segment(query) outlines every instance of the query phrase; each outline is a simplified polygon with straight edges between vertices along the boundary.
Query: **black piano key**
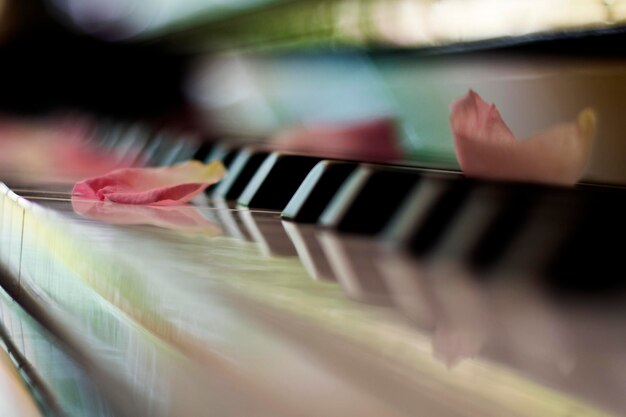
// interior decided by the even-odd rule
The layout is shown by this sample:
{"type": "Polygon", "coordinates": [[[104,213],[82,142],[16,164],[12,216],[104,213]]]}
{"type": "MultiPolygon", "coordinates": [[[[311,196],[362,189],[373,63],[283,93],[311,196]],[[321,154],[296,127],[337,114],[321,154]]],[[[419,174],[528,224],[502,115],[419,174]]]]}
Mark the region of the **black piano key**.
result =
{"type": "Polygon", "coordinates": [[[146,144],[141,152],[140,159],[146,164],[150,166],[154,166],[158,156],[162,152],[161,148],[165,146],[164,141],[164,137],[157,132],[155,132],[150,135],[146,144]]]}
{"type": "Polygon", "coordinates": [[[223,163],[225,167],[229,168],[240,149],[237,145],[221,143],[214,146],[211,151],[206,157],[205,162],[210,162],[215,160],[219,160],[223,163]]]}
{"type": "Polygon", "coordinates": [[[432,211],[437,203],[452,186],[454,183],[446,179],[429,175],[422,178],[413,188],[393,219],[388,224],[382,234],[382,239],[391,243],[396,246],[408,246],[414,230],[421,224],[432,211]]]}
{"type": "Polygon", "coordinates": [[[277,210],[282,211],[298,188],[311,170],[320,160],[319,158],[274,152],[266,158],[240,196],[237,201],[239,205],[250,208],[277,210]]]}
{"type": "Polygon", "coordinates": [[[607,190],[578,194],[579,207],[568,207],[565,209],[583,212],[568,229],[564,239],[548,262],[545,274],[548,278],[548,285],[560,292],[565,291],[583,293],[612,291],[626,288],[626,264],[623,258],[623,246],[621,242],[626,234],[626,220],[623,215],[626,211],[626,203],[623,191],[607,190]]]}
{"type": "Polygon", "coordinates": [[[480,183],[473,187],[463,207],[455,217],[445,233],[441,241],[432,254],[431,258],[457,262],[476,268],[485,268],[500,255],[522,226],[532,205],[533,198],[541,188],[530,185],[503,183],[480,183]]]}
{"type": "Polygon", "coordinates": [[[114,125],[113,121],[107,119],[103,119],[98,121],[95,125],[93,130],[89,136],[89,141],[93,142],[97,147],[102,147],[108,138],[108,136],[110,133],[111,129],[114,125]]]}
{"type": "Polygon", "coordinates": [[[244,148],[238,152],[229,167],[227,176],[218,184],[213,193],[213,197],[222,198],[228,200],[237,200],[245,188],[256,173],[263,162],[268,156],[270,152],[248,148],[244,148]]]}
{"type": "Polygon", "coordinates": [[[385,169],[380,167],[368,165],[360,165],[350,176],[333,198],[320,217],[320,224],[329,227],[335,228],[340,231],[373,235],[382,231],[407,196],[409,192],[419,179],[419,174],[416,170],[385,169]]]}
{"type": "Polygon", "coordinates": [[[469,184],[463,181],[459,181],[437,202],[424,222],[414,229],[409,244],[410,249],[416,254],[421,255],[425,254],[436,245],[453,218],[458,213],[469,190],[469,184]]]}
{"type": "MultiPolygon", "coordinates": [[[[234,160],[240,149],[240,148],[235,145],[231,144],[219,144],[214,146],[211,152],[206,156],[205,162],[217,161],[221,161],[227,170],[227,179],[228,177],[228,171],[231,165],[234,160]]],[[[205,195],[211,195],[216,188],[218,184],[211,184],[205,191],[205,195]]]]}
{"type": "Polygon", "coordinates": [[[169,165],[171,165],[187,161],[192,160],[196,150],[199,146],[198,142],[193,139],[183,139],[183,143],[178,152],[170,163],[169,165]]]}
{"type": "Polygon", "coordinates": [[[204,162],[207,157],[208,156],[215,145],[215,143],[214,142],[207,139],[205,139],[205,140],[201,142],[200,146],[197,148],[192,157],[192,159],[204,162]]]}
{"type": "Polygon", "coordinates": [[[158,163],[161,166],[170,166],[175,164],[192,158],[196,145],[193,140],[182,136],[175,136],[173,135],[171,139],[170,147],[168,151],[158,163]]]}
{"type": "Polygon", "coordinates": [[[359,164],[355,163],[327,160],[323,160],[318,163],[310,172],[291,199],[283,211],[281,215],[283,219],[305,223],[316,223],[324,210],[346,180],[359,164]]]}
{"type": "Polygon", "coordinates": [[[520,185],[503,184],[498,186],[502,191],[503,187],[506,191],[506,196],[503,205],[494,218],[490,221],[489,225],[483,232],[475,245],[469,248],[469,252],[464,257],[474,268],[485,269],[491,266],[501,256],[517,237],[528,220],[531,210],[543,191],[536,185],[520,185]]]}
{"type": "Polygon", "coordinates": [[[461,177],[453,177],[451,178],[434,178],[424,179],[418,185],[402,210],[405,211],[417,207],[417,215],[409,216],[400,214],[400,218],[407,218],[411,221],[395,226],[405,228],[402,238],[402,243],[413,253],[419,256],[425,255],[436,246],[456,215],[461,209],[473,183],[461,177]]]}
{"type": "Polygon", "coordinates": [[[539,278],[544,277],[550,273],[550,265],[559,251],[567,240],[571,230],[584,216],[582,196],[568,189],[554,189],[550,188],[541,193],[528,214],[528,218],[516,237],[498,259],[490,268],[490,275],[509,275],[539,278]]]}
{"type": "Polygon", "coordinates": [[[125,124],[120,122],[116,122],[106,126],[100,140],[100,147],[103,149],[110,150],[114,148],[116,143],[120,139],[124,132],[126,128],[125,124]]]}
{"type": "Polygon", "coordinates": [[[112,151],[116,155],[121,159],[129,158],[131,156],[135,157],[137,151],[144,149],[148,141],[150,134],[146,126],[138,123],[135,123],[128,128],[121,136],[112,151]]]}
{"type": "Polygon", "coordinates": [[[172,139],[167,132],[161,131],[155,135],[155,137],[153,140],[155,144],[154,150],[150,156],[149,164],[153,166],[164,166],[167,161],[171,156],[172,152],[176,151],[175,148],[175,143],[172,139]]]}

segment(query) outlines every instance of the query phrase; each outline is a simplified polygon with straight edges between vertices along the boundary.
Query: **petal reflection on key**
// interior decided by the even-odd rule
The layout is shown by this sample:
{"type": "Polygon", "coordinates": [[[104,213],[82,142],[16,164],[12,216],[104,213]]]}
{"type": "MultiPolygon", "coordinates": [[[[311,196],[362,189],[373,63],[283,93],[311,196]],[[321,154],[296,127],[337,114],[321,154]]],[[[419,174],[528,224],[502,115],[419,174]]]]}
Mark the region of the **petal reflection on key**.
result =
{"type": "Polygon", "coordinates": [[[538,182],[568,185],[576,183],[583,175],[588,163],[593,144],[596,127],[596,116],[594,110],[586,109],[580,112],[576,121],[560,124],[527,139],[518,140],[506,124],[494,104],[486,103],[475,91],[471,91],[451,105],[450,123],[454,137],[457,157],[463,171],[469,176],[494,179],[538,182]]]}
{"type": "Polygon", "coordinates": [[[151,225],[162,228],[183,232],[204,234],[211,236],[219,235],[223,232],[220,227],[203,216],[197,207],[191,205],[165,206],[135,205],[128,205],[96,200],[88,200],[72,197],[72,205],[75,212],[84,217],[101,221],[106,223],[118,225],[151,225]]]}
{"type": "Polygon", "coordinates": [[[476,357],[482,350],[488,338],[493,326],[492,320],[487,307],[488,299],[484,296],[485,290],[478,282],[475,276],[461,265],[446,262],[428,267],[428,275],[433,303],[438,314],[438,318],[433,335],[432,345],[434,357],[445,363],[448,367],[452,367],[466,359],[476,357]]]}

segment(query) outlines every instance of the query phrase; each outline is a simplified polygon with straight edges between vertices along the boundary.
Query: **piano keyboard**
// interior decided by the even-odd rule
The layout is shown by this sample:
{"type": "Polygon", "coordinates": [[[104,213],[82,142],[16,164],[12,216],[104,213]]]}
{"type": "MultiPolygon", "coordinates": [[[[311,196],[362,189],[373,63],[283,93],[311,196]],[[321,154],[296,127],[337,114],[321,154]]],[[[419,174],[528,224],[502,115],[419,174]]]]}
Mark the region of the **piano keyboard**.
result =
{"type": "Polygon", "coordinates": [[[0,191],[0,248],[3,324],[10,338],[17,339],[14,350],[29,361],[60,415],[142,415],[369,416],[606,416],[626,413],[624,359],[622,284],[619,236],[624,234],[624,190],[585,184],[573,189],[471,180],[457,173],[291,154],[229,142],[210,144],[132,125],[107,127],[99,145],[121,158],[140,148],[136,157],[150,165],[168,165],[194,157],[201,160],[220,159],[229,167],[229,176],[208,191],[206,201],[174,208],[170,215],[189,218],[198,214],[216,226],[201,233],[189,233],[146,225],[116,225],[80,216],[71,208],[70,185],[9,181],[0,191]],[[56,370],[39,369],[42,345],[65,357],[56,370]],[[81,406],[55,384],[66,377],[85,400],[81,406]],[[24,336],[15,324],[17,319],[40,336],[24,336]],[[72,377],[65,368],[77,369],[72,377]]]}

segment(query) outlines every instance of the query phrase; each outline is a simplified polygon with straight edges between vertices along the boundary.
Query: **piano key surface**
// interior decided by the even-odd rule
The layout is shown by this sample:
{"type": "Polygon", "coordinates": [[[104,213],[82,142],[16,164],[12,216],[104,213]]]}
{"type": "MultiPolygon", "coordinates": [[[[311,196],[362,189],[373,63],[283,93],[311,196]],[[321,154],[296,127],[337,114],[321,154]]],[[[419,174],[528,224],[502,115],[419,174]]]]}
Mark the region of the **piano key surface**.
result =
{"type": "Polygon", "coordinates": [[[617,372],[623,357],[619,315],[607,309],[589,311],[588,305],[561,305],[528,280],[501,276],[485,283],[459,264],[454,268],[437,267],[437,258],[417,258],[358,235],[346,235],[309,226],[307,250],[309,267],[298,258],[304,243],[290,240],[301,224],[280,222],[279,212],[206,205],[178,207],[182,211],[198,211],[223,231],[217,234],[190,234],[149,226],[116,226],[85,218],[74,213],[67,194],[42,190],[28,191],[24,185],[19,193],[31,202],[12,196],[3,197],[3,242],[22,248],[22,260],[9,251],[3,263],[21,265],[18,302],[44,303],[44,311],[53,310],[52,318],[37,317],[48,327],[55,329],[119,414],[203,415],[206,411],[237,414],[254,411],[255,415],[349,415],[556,415],[574,409],[575,415],[621,414],[626,408],[619,393],[625,382],[617,372]],[[312,280],[307,271],[322,258],[336,282],[312,280]],[[21,212],[24,226],[6,236],[4,226],[14,225],[21,212]],[[590,348],[590,333],[603,342],[600,348],[590,348]],[[311,409],[311,400],[321,397],[327,401],[311,409]],[[247,234],[232,234],[233,226],[247,234]],[[220,221],[229,217],[230,228],[220,221]]]}

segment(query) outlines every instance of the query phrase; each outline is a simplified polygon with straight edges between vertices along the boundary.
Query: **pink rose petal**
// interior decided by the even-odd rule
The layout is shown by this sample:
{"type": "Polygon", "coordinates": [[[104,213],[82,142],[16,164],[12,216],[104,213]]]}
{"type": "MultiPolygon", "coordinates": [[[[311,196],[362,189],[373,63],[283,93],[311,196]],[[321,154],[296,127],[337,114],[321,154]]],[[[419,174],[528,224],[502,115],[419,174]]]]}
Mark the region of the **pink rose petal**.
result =
{"type": "Polygon", "coordinates": [[[341,125],[320,125],[296,128],[282,133],[276,138],[275,143],[282,149],[307,153],[312,153],[324,156],[355,159],[380,162],[392,162],[401,158],[401,153],[398,148],[394,120],[382,118],[341,125]]]}
{"type": "Polygon", "coordinates": [[[576,121],[557,125],[528,139],[517,140],[500,115],[495,105],[487,103],[475,92],[471,91],[453,103],[451,109],[450,122],[455,141],[457,158],[463,171],[469,176],[494,179],[539,182],[568,185],[575,184],[582,176],[588,163],[594,139],[596,120],[595,112],[589,108],[580,112],[576,121]]]}
{"type": "Polygon", "coordinates": [[[131,205],[111,203],[106,201],[88,200],[72,197],[72,205],[75,212],[82,216],[111,224],[124,225],[151,225],[167,229],[185,232],[201,233],[211,235],[217,235],[221,233],[220,227],[205,218],[196,207],[191,205],[163,206],[131,205]]]}
{"type": "Polygon", "coordinates": [[[215,161],[208,164],[204,164],[198,161],[188,161],[170,167],[160,168],[129,168],[119,169],[103,176],[92,178],[76,183],[71,195],[83,198],[127,204],[173,205],[190,201],[195,196],[204,191],[207,187],[223,178],[227,172],[221,162],[215,161]]]}

